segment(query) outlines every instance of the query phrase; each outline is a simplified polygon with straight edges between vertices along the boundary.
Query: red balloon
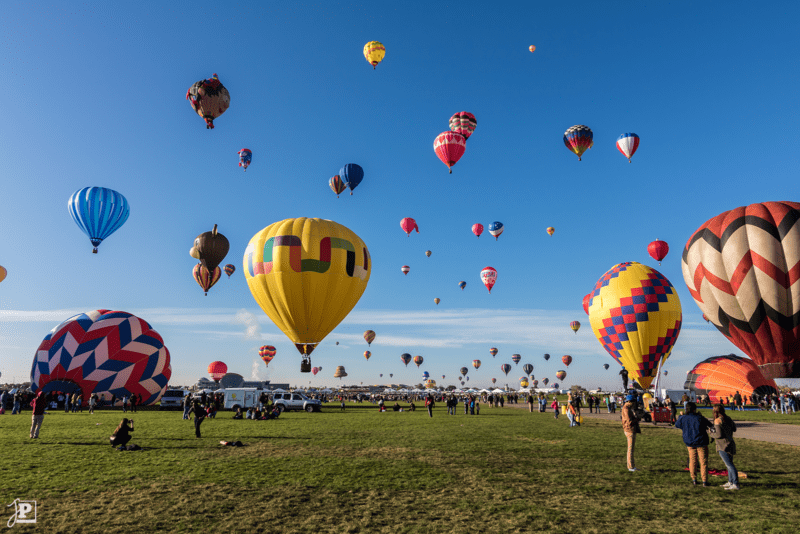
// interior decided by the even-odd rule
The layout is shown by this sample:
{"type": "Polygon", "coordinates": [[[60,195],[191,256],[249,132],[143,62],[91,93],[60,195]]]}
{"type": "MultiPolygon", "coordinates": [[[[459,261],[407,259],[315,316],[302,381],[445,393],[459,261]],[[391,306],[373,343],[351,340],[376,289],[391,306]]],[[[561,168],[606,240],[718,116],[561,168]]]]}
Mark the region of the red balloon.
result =
{"type": "Polygon", "coordinates": [[[472,226],[472,232],[479,238],[482,233],[484,229],[483,225],[479,223],[477,223],[472,226]]]}
{"type": "Polygon", "coordinates": [[[648,245],[648,252],[650,255],[652,257],[660,263],[663,258],[668,254],[669,250],[669,245],[665,242],[657,239],[648,245]]]}
{"type": "Polygon", "coordinates": [[[589,308],[591,301],[592,297],[592,293],[589,293],[583,297],[582,303],[583,309],[588,316],[589,313],[589,308]]]}
{"type": "MultiPolygon", "coordinates": [[[[568,367],[571,363],[572,361],[572,357],[569,355],[565,355],[563,356],[562,357],[562,363],[566,366],[568,367]]],[[[563,380],[563,378],[560,377],[558,378],[563,380]]]]}
{"type": "Polygon", "coordinates": [[[207,371],[213,380],[218,383],[222,377],[226,374],[228,369],[226,363],[219,361],[214,361],[208,365],[207,371]]]}
{"type": "Polygon", "coordinates": [[[437,136],[434,142],[434,150],[441,161],[446,164],[452,173],[451,167],[456,164],[463,155],[465,151],[466,143],[466,139],[463,135],[450,131],[441,133],[437,136]]]}
{"type": "Polygon", "coordinates": [[[419,234],[419,230],[416,222],[413,218],[407,217],[402,219],[401,219],[400,223],[401,227],[407,234],[407,236],[410,236],[410,233],[415,230],[419,234]]]}

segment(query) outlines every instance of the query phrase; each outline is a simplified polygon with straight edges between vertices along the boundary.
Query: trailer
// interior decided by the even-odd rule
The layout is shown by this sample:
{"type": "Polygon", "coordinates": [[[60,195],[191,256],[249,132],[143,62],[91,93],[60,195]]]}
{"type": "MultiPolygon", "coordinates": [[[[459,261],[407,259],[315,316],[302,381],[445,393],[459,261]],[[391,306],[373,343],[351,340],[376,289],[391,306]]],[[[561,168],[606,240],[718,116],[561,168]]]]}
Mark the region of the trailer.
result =
{"type": "Polygon", "coordinates": [[[259,397],[265,391],[257,388],[226,388],[224,394],[224,409],[233,409],[240,408],[245,409],[259,406],[259,397]]]}

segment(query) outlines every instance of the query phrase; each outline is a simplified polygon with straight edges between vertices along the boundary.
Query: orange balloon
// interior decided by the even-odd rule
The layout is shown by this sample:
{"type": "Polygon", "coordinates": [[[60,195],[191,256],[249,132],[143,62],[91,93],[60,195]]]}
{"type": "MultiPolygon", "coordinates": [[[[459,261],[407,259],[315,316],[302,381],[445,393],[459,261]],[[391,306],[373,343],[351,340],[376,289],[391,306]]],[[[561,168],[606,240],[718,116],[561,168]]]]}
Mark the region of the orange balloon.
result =
{"type": "Polygon", "coordinates": [[[536,50],[536,46],[532,45],[529,47],[529,51],[532,52],[534,52],[536,50]]]}

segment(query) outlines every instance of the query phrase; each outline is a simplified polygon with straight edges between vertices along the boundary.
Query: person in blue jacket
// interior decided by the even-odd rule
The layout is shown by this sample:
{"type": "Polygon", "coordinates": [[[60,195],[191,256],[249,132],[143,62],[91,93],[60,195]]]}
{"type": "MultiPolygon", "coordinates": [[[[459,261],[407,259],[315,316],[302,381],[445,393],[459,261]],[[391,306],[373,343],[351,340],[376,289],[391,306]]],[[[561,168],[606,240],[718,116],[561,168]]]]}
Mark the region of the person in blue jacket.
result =
{"type": "Polygon", "coordinates": [[[697,412],[696,402],[687,402],[686,407],[686,413],[681,415],[675,423],[675,427],[682,430],[683,434],[683,440],[688,449],[689,457],[689,470],[693,486],[696,485],[696,469],[699,458],[701,477],[703,487],[708,486],[707,480],[708,476],[708,450],[709,440],[707,429],[713,428],[713,424],[703,416],[697,412]]]}

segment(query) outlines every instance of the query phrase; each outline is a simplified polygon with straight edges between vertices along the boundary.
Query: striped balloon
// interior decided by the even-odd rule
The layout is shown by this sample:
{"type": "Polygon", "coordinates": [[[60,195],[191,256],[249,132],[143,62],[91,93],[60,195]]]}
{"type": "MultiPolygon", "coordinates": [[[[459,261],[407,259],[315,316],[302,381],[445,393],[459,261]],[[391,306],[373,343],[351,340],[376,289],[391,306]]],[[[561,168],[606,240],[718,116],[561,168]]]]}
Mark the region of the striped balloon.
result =
{"type": "Polygon", "coordinates": [[[511,369],[511,365],[506,363],[501,365],[501,369],[505,374],[507,376],[511,369]]]}
{"type": "Polygon", "coordinates": [[[335,175],[329,179],[329,186],[333,192],[337,195],[337,199],[340,194],[346,190],[346,185],[339,175],[335,175]]]}
{"type": "Polygon", "coordinates": [[[521,361],[521,355],[519,354],[513,354],[511,358],[514,363],[517,364],[521,361]]]}
{"type": "Polygon", "coordinates": [[[631,162],[631,158],[638,148],[640,139],[638,135],[634,133],[624,133],[617,139],[616,144],[619,151],[631,162]]]}
{"type": "Polygon", "coordinates": [[[560,380],[564,380],[564,377],[565,379],[567,375],[566,371],[562,370],[561,370],[556,373],[556,377],[560,380]]]}
{"type": "MultiPolygon", "coordinates": [[[[481,364],[481,361],[477,359],[475,360],[473,360],[473,366],[476,370],[480,368],[481,364]]],[[[464,369],[466,369],[465,367],[464,369]]],[[[466,374],[465,372],[464,374],[466,374]]]]}
{"type": "Polygon", "coordinates": [[[563,140],[566,147],[578,156],[580,161],[584,152],[593,146],[593,133],[591,129],[584,125],[576,125],[571,127],[564,133],[563,140]]]}
{"type": "Polygon", "coordinates": [[[129,214],[129,205],[124,196],[116,191],[102,187],[85,187],[72,194],[68,202],[68,209],[74,221],[89,238],[93,246],[93,253],[97,253],[97,248],[103,240],[120,228],[127,221],[129,214]]]}
{"type": "Polygon", "coordinates": [[[469,112],[463,111],[455,114],[450,118],[449,123],[450,130],[456,133],[463,135],[465,139],[469,138],[475,130],[477,123],[475,116],[469,112]]]}
{"type": "Polygon", "coordinates": [[[418,355],[413,358],[414,363],[418,366],[416,367],[420,367],[424,361],[424,357],[418,355]]]}
{"type": "Polygon", "coordinates": [[[376,336],[375,332],[371,330],[366,330],[368,331],[365,331],[363,336],[365,340],[368,344],[368,346],[371,346],[371,344],[374,340],[376,336]]]}
{"type": "Polygon", "coordinates": [[[697,396],[708,395],[712,403],[720,403],[727,396],[731,401],[736,392],[745,397],[749,397],[754,393],[760,396],[778,394],[778,388],[774,380],[765,378],[751,359],[733,355],[711,357],[695,365],[687,374],[684,388],[694,391],[697,396]]]}
{"type": "Polygon", "coordinates": [[[221,277],[221,268],[216,267],[212,276],[209,272],[200,262],[193,269],[193,276],[195,280],[204,291],[206,296],[211,287],[213,287],[221,277]]]}

